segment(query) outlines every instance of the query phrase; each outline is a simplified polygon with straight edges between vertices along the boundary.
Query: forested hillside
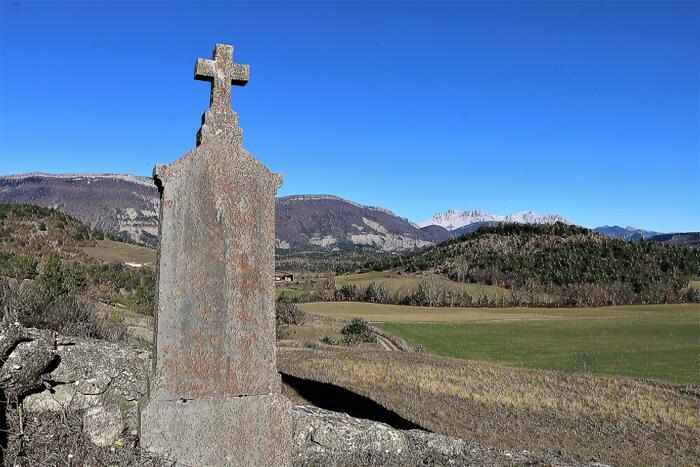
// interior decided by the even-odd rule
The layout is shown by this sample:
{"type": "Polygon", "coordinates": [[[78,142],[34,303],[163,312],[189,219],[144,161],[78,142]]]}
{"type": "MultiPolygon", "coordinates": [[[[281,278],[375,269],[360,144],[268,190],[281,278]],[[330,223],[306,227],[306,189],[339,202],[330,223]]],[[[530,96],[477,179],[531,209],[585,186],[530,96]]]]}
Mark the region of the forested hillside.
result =
{"type": "Polygon", "coordinates": [[[87,255],[84,248],[95,246],[97,242],[109,237],[114,238],[98,230],[92,229],[75,219],[56,210],[30,205],[0,204],[0,278],[8,278],[21,281],[30,280],[29,286],[38,297],[36,301],[38,308],[44,308],[57,301],[81,296],[111,304],[120,304],[138,312],[152,314],[155,277],[153,269],[148,267],[135,268],[119,263],[104,262],[87,255]]]}
{"type": "Polygon", "coordinates": [[[369,264],[366,269],[377,270],[398,269],[405,273],[436,272],[456,281],[497,285],[515,290],[531,292],[548,298],[557,297],[555,303],[563,305],[592,305],[634,303],[657,303],[682,301],[694,293],[688,290],[689,280],[700,275],[700,250],[643,241],[637,243],[608,238],[584,228],[557,223],[552,225],[506,224],[482,228],[478,231],[417,252],[394,257],[369,264]]]}

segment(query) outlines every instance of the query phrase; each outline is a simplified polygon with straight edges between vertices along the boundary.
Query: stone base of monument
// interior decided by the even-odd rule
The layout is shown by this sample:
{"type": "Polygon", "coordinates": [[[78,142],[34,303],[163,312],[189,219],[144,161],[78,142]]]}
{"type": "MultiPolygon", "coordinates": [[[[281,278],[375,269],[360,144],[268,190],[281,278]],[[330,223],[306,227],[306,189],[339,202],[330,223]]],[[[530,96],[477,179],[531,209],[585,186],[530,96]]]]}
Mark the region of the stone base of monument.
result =
{"type": "Polygon", "coordinates": [[[291,466],[291,447],[293,428],[290,400],[279,394],[264,395],[184,400],[149,400],[141,411],[141,444],[144,449],[157,453],[178,465],[211,466],[291,466]],[[279,458],[280,454],[290,458],[279,458]]]}

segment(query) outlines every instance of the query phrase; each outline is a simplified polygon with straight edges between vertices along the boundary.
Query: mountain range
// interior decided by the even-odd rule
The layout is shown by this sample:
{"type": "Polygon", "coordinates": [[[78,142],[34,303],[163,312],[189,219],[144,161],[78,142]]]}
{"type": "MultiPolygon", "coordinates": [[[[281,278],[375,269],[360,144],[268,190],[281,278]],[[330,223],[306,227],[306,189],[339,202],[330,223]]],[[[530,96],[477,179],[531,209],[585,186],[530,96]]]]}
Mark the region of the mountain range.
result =
{"type": "Polygon", "coordinates": [[[572,224],[569,220],[559,215],[543,215],[530,211],[524,211],[506,215],[492,215],[480,210],[463,211],[453,209],[435,214],[431,219],[417,224],[421,227],[425,227],[431,225],[435,225],[443,227],[448,230],[453,231],[477,223],[489,223],[496,222],[530,224],[551,224],[557,222],[561,222],[568,225],[572,224]]]}
{"type": "Polygon", "coordinates": [[[661,232],[657,232],[645,230],[629,226],[624,228],[619,226],[609,226],[604,226],[598,227],[593,230],[609,237],[625,240],[637,241],[650,239],[661,234],[661,232]]]}
{"type": "MultiPolygon", "coordinates": [[[[557,214],[542,215],[529,211],[505,215],[492,215],[479,210],[465,211],[453,210],[437,213],[432,219],[416,224],[381,207],[366,206],[331,195],[295,195],[278,198],[276,204],[276,246],[281,251],[340,251],[363,248],[387,252],[407,251],[432,245],[474,231],[483,226],[501,223],[532,223],[549,224],[557,222],[572,224],[569,220],[557,214]]],[[[21,175],[0,176],[0,203],[23,203],[55,208],[104,231],[150,246],[157,246],[159,194],[151,178],[131,175],[99,174],[68,174],[58,175],[33,173],[21,175]]],[[[648,239],[655,233],[629,227],[625,229],[605,226],[594,229],[604,235],[629,240],[648,239]]],[[[685,237],[674,237],[673,242],[681,242],[685,237]]]]}

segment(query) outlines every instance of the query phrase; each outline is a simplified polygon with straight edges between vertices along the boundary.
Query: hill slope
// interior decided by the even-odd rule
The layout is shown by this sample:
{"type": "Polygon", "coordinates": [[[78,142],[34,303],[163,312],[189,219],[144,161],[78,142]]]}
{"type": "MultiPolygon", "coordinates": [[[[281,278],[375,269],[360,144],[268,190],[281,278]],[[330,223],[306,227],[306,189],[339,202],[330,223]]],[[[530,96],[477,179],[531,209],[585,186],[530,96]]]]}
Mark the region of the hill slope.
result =
{"type": "MultiPolygon", "coordinates": [[[[452,210],[437,214],[430,220],[417,225],[382,208],[361,205],[330,195],[297,195],[278,198],[276,210],[276,236],[278,248],[283,252],[322,252],[357,250],[372,250],[378,252],[401,252],[428,246],[475,231],[482,227],[511,222],[545,224],[556,222],[571,223],[559,215],[542,215],[529,211],[502,216],[491,215],[479,210],[469,211],[452,210]]],[[[24,203],[57,209],[78,219],[92,227],[122,238],[131,240],[153,247],[157,246],[159,195],[151,179],[147,177],[113,174],[74,174],[54,175],[33,173],[24,175],[0,176],[0,203],[24,203]]],[[[648,239],[657,233],[639,229],[603,226],[596,229],[604,235],[631,240],[648,239]]]]}
{"type": "MultiPolygon", "coordinates": [[[[42,297],[40,303],[42,307],[57,299],[80,296],[110,304],[118,303],[140,313],[152,314],[155,284],[155,273],[152,267],[131,267],[119,261],[115,262],[109,258],[105,259],[89,253],[105,242],[105,234],[98,230],[91,229],[81,222],[54,209],[38,207],[34,205],[0,204],[0,287],[7,278],[22,280],[27,279],[34,280],[35,287],[42,297]]],[[[106,241],[126,247],[135,247],[123,243],[106,241]]]]}
{"type": "Polygon", "coordinates": [[[682,233],[662,234],[654,236],[649,239],[650,241],[660,243],[671,245],[694,246],[700,246],[700,232],[688,232],[686,233],[682,233]]]}
{"type": "Polygon", "coordinates": [[[398,269],[405,272],[436,272],[456,281],[498,285],[522,292],[535,292],[558,298],[554,303],[565,305],[675,302],[682,299],[690,279],[700,274],[700,250],[650,242],[634,243],[605,237],[587,229],[557,223],[550,225],[505,224],[483,227],[475,232],[417,252],[406,254],[374,263],[368,267],[375,270],[398,269]]]}
{"type": "Polygon", "coordinates": [[[366,247],[383,251],[404,251],[432,245],[435,238],[444,239],[434,229],[425,232],[407,220],[381,208],[361,205],[330,195],[297,195],[279,198],[276,205],[276,214],[278,247],[300,249],[348,250],[359,247],[366,247]]]}
{"type": "Polygon", "coordinates": [[[639,241],[643,239],[648,240],[653,237],[660,234],[659,232],[650,231],[629,226],[625,228],[618,226],[607,226],[607,225],[593,229],[597,232],[609,237],[614,238],[631,241],[639,241]]]}
{"type": "Polygon", "coordinates": [[[90,226],[123,238],[127,238],[154,247],[157,243],[159,199],[158,191],[150,178],[127,175],[95,174],[80,174],[52,175],[36,173],[32,174],[0,177],[0,203],[17,203],[30,204],[57,209],[84,222],[90,226]]]}
{"type": "MultiPolygon", "coordinates": [[[[159,196],[157,189],[150,178],[127,175],[99,174],[79,174],[51,175],[35,173],[0,177],[0,203],[25,203],[58,209],[98,229],[154,247],[157,243],[159,196]]],[[[431,245],[452,236],[443,227],[433,227],[424,231],[407,220],[381,208],[365,206],[330,195],[298,195],[278,198],[276,208],[276,235],[278,248],[285,250],[339,251],[353,249],[367,249],[389,252],[404,251],[431,245]]]]}

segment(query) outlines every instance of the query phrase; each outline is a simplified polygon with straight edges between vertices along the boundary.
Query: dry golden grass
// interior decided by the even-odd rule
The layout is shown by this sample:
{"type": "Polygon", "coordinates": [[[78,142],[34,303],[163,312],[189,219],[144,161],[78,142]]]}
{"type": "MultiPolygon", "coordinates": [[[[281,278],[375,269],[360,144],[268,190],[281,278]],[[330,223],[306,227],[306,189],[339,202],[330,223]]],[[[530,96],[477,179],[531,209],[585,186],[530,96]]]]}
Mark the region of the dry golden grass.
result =
{"type": "Polygon", "coordinates": [[[130,263],[149,265],[155,265],[157,253],[155,249],[153,249],[131,244],[109,240],[99,240],[96,246],[83,248],[83,250],[88,256],[109,262],[130,263]]]}
{"type": "MultiPolygon", "coordinates": [[[[329,344],[322,342],[323,337],[328,337],[337,343],[337,345],[344,345],[343,342],[344,337],[341,331],[346,323],[340,320],[335,320],[311,314],[306,314],[303,323],[295,325],[288,325],[283,327],[278,337],[277,343],[278,347],[291,347],[295,348],[306,347],[324,347],[334,344],[329,344]]],[[[359,342],[353,344],[353,348],[369,350],[383,348],[376,342],[359,342]]]]}
{"type": "Polygon", "coordinates": [[[523,320],[569,319],[577,317],[584,318],[597,315],[606,309],[584,310],[578,310],[543,308],[510,307],[506,308],[473,308],[451,307],[427,307],[394,305],[360,302],[314,302],[299,304],[305,313],[313,313],[337,319],[351,319],[355,317],[360,317],[373,322],[408,322],[423,323],[434,322],[457,323],[513,321],[523,320]]]}
{"type": "Polygon", "coordinates": [[[344,387],[374,400],[403,417],[432,431],[511,449],[556,453],[561,452],[575,460],[594,460],[621,465],[694,465],[700,454],[697,441],[700,437],[700,389],[696,386],[674,386],[629,379],[619,379],[536,370],[518,369],[416,353],[369,351],[354,349],[280,349],[277,366],[282,373],[344,387]]]}
{"type": "Polygon", "coordinates": [[[395,305],[361,302],[312,302],[299,304],[303,311],[337,319],[349,319],[360,317],[373,322],[416,323],[477,323],[541,320],[569,320],[583,319],[590,320],[618,318],[627,314],[642,313],[671,313],[697,307],[697,305],[674,304],[656,305],[630,305],[588,308],[545,308],[523,307],[485,308],[453,307],[428,307],[395,305]]]}
{"type": "Polygon", "coordinates": [[[304,343],[317,343],[324,337],[330,337],[338,341],[342,340],[341,330],[344,324],[323,323],[315,322],[308,322],[301,325],[291,325],[287,327],[287,333],[284,338],[294,340],[304,343]]]}

